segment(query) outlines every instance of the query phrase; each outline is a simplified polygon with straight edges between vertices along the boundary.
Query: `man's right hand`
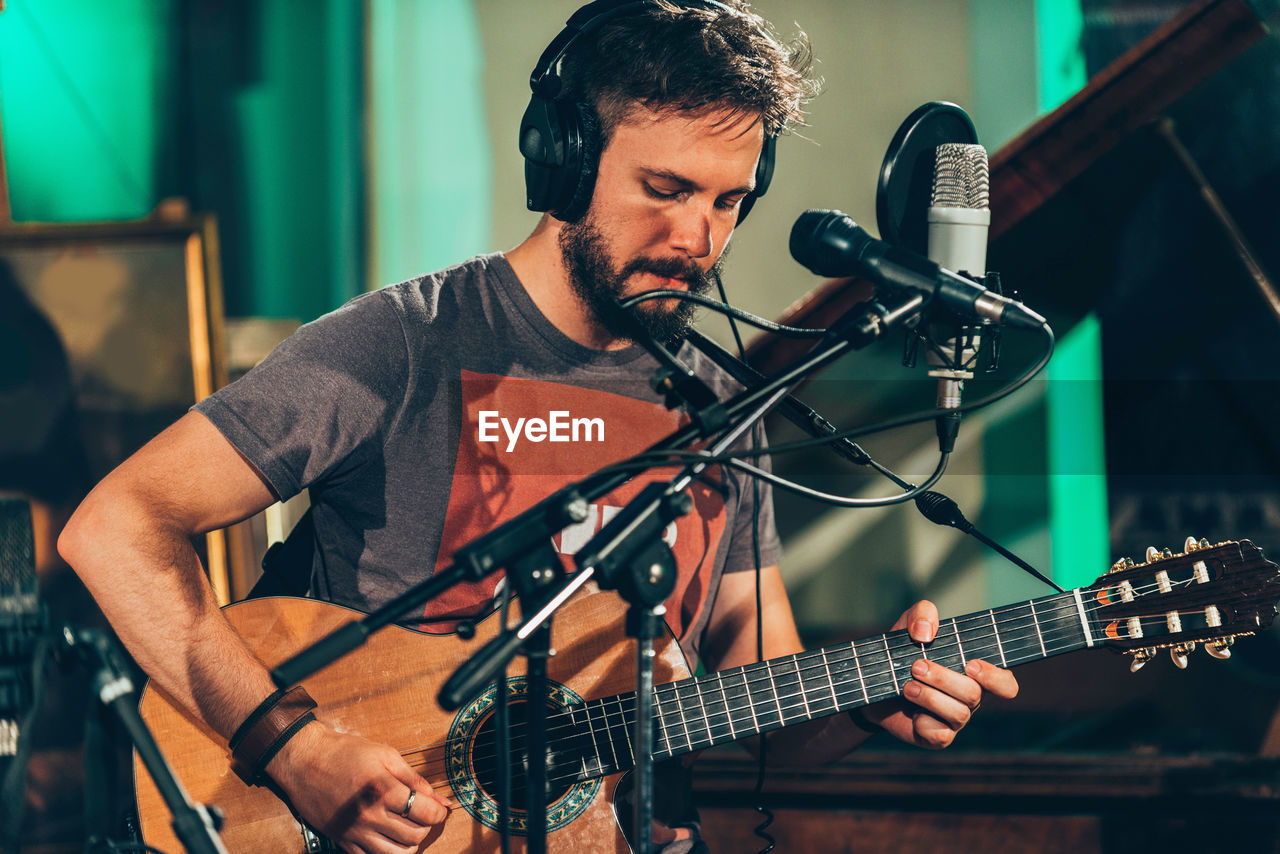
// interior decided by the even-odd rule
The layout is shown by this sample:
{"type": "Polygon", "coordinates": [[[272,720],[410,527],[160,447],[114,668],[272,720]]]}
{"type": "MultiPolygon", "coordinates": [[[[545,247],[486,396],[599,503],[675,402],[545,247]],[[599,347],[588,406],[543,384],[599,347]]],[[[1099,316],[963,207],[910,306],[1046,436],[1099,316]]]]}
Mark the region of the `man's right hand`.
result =
{"type": "Polygon", "coordinates": [[[413,770],[393,748],[352,735],[340,733],[318,721],[303,727],[268,764],[267,772],[286,793],[295,809],[311,825],[350,854],[403,854],[421,851],[433,827],[446,819],[449,801],[433,791],[429,783],[413,770]],[[411,792],[415,792],[407,817],[403,814],[411,792]]]}

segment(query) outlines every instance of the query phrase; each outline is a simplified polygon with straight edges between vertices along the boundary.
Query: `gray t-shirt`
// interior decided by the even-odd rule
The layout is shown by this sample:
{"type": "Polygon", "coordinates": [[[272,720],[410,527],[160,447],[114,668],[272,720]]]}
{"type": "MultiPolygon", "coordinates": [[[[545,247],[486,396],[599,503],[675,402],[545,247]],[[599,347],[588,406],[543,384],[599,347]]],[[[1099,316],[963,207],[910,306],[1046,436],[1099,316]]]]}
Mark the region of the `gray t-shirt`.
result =
{"type": "MultiPolygon", "coordinates": [[[[648,382],[657,363],[638,346],[618,351],[593,351],[564,336],[537,309],[503,256],[494,254],[355,298],[338,310],[303,327],[251,373],[196,405],[284,499],[309,487],[318,544],[312,583],[317,597],[369,612],[450,562],[454,551],[567,483],[642,450],[683,423],[684,417],[666,410],[648,382]]],[[[668,623],[694,661],[722,573],[753,569],[752,484],[740,472],[716,469],[714,477],[693,485],[694,510],[664,532],[680,566],[678,586],[667,603],[668,623]]],[[[497,578],[456,588],[425,608],[419,621],[428,630],[447,629],[452,621],[487,611],[497,578]]],[[[553,538],[566,562],[629,498],[666,472],[645,474],[593,504],[587,520],[553,538]]],[[[760,486],[758,550],[764,567],[780,559],[769,488],[760,486]]],[[[737,385],[688,348],[680,355],[725,398],[737,385]]]]}

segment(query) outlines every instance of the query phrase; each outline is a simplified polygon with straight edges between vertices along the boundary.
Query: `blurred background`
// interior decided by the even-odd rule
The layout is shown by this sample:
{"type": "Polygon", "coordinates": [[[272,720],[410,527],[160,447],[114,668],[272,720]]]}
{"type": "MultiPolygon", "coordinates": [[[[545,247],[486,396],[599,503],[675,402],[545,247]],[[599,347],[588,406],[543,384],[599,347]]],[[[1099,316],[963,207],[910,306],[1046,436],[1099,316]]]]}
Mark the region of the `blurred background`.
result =
{"type": "MultiPolygon", "coordinates": [[[[46,589],[76,587],[49,548],[58,524],[91,484],[190,402],[251,366],[294,328],[369,290],[521,241],[538,219],[527,210],[515,137],[534,61],[578,4],[572,0],[9,0],[0,14],[0,119],[10,220],[2,259],[30,308],[63,330],[73,309],[124,330],[149,323],[178,340],[144,345],[140,363],[179,360],[183,379],[150,378],[146,387],[178,387],[121,430],[117,414],[108,453],[100,415],[65,411],[74,388],[84,409],[87,366],[118,353],[99,341],[63,341],[71,360],[52,381],[19,371],[0,389],[1,421],[13,447],[40,447],[65,464],[53,491],[27,456],[0,448],[0,489],[36,498],[37,562],[46,589]],[[178,308],[103,285],[103,271],[66,274],[66,251],[79,263],[119,250],[123,267],[175,283],[178,308]],[[50,236],[34,224],[119,223],[121,228],[50,236]],[[53,427],[22,417],[33,386],[53,427]],[[31,252],[64,238],[49,258],[31,252]],[[41,272],[62,262],[62,279],[41,272]]],[[[1017,394],[965,420],[952,466],[940,485],[981,529],[1067,587],[1088,583],[1125,555],[1141,560],[1148,545],[1179,550],[1186,535],[1280,547],[1279,315],[1265,300],[1266,272],[1280,269],[1274,200],[1280,188],[1280,45],[1262,29],[1275,4],[1237,0],[759,0],[751,5],[783,35],[808,32],[824,87],[806,126],[780,141],[773,187],[735,237],[724,277],[734,304],[774,319],[821,283],[789,258],[790,225],[805,208],[839,208],[876,233],[876,184],[886,147],[906,115],[930,100],[962,105],[992,155],[1047,137],[1024,132],[1057,109],[1085,141],[1114,131],[1105,121],[1090,129],[1087,99],[1066,103],[1084,87],[1105,81],[1128,50],[1178,26],[1212,44],[1212,63],[1197,53],[1166,110],[1175,137],[1145,124],[1093,155],[1087,168],[992,244],[988,264],[1020,298],[1051,319],[1060,341],[1048,372],[1017,394]],[[1214,30],[1223,15],[1243,23],[1214,30]]],[[[1234,785],[1241,761],[1279,752],[1280,648],[1274,630],[1223,664],[1200,659],[1176,674],[1165,656],[1136,675],[1111,653],[1091,653],[1027,667],[1019,701],[983,710],[956,750],[1107,757],[1236,757],[1216,778],[1234,785]]],[[[1042,595],[1048,589],[976,542],[923,520],[913,506],[841,511],[776,492],[787,582],[806,642],[824,644],[883,630],[912,600],[929,597],[949,616],[1042,595]]],[[[842,427],[933,406],[935,382],[902,364],[901,337],[846,358],[810,383],[801,396],[842,427]]],[[[296,505],[205,547],[226,566],[220,593],[232,601],[248,592],[261,551],[297,517],[296,505]]],[[[776,471],[844,494],[889,495],[894,487],[818,451],[776,458],[776,471]]],[[[936,444],[930,424],[869,437],[863,447],[904,477],[921,480],[933,469],[936,444]]],[[[1038,353],[1035,337],[1006,334],[1000,370],[971,384],[971,396],[1020,372],[1038,353]]],[[[32,845],[82,833],[78,810],[33,805],[32,845]]],[[[1105,816],[1098,828],[1057,833],[1090,851],[1121,843],[1102,806],[1076,806],[1105,816]]],[[[839,804],[901,808],[867,785],[839,804]]],[[[42,792],[71,799],[73,771],[54,769],[42,792]]],[[[732,783],[711,774],[707,803],[731,802],[732,783]]],[[[946,767],[947,780],[993,774],[988,766],[946,767]]],[[[13,311],[0,321],[10,332],[41,323],[13,311]]],[[[1158,787],[1119,802],[1149,806],[1169,791],[1158,787]]],[[[64,614],[87,615],[92,605],[68,591],[64,614]]],[[[702,327],[729,346],[728,326],[708,317],[702,327]]],[[[1257,838],[1274,842],[1273,827],[1248,816],[1257,838]]],[[[774,444],[797,436],[780,422],[769,426],[774,444]]],[[[1054,171],[1051,148],[1038,168],[1054,171]]]]}

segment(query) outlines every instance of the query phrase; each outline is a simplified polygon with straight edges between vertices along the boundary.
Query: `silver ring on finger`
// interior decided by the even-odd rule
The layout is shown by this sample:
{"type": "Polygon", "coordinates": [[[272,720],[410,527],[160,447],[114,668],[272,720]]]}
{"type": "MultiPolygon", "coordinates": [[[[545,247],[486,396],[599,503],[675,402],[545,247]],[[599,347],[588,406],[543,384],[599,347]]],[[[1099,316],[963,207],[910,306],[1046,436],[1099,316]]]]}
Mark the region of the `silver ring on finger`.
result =
{"type": "Polygon", "coordinates": [[[416,790],[411,789],[409,793],[407,801],[403,809],[399,814],[402,818],[408,818],[416,797],[416,790]]]}

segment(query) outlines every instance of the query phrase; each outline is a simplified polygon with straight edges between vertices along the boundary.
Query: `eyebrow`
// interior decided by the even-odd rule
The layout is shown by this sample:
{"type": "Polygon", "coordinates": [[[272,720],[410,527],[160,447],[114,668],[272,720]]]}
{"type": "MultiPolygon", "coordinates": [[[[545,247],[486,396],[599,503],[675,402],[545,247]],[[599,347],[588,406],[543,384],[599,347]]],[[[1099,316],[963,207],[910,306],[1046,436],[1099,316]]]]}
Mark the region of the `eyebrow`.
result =
{"type": "MultiPolygon", "coordinates": [[[[695,190],[703,189],[697,183],[671,170],[659,169],[641,166],[640,171],[651,177],[670,181],[688,189],[695,190]]],[[[750,193],[753,189],[752,184],[731,189],[722,195],[733,195],[750,193]]]]}

